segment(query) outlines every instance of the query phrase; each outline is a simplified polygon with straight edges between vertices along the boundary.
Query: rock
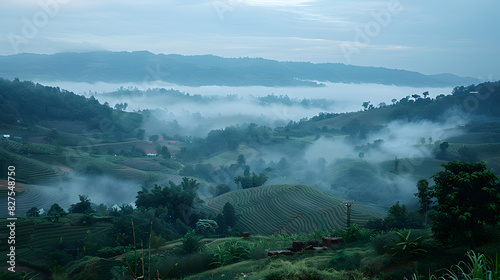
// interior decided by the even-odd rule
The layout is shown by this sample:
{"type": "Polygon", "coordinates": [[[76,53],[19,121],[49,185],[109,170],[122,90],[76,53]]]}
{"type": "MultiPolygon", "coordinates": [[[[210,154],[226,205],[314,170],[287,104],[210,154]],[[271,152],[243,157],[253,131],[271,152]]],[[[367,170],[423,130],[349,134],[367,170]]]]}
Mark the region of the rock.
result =
{"type": "Polygon", "coordinates": [[[293,251],[296,252],[302,251],[305,247],[304,242],[300,241],[294,241],[292,245],[293,251]]]}
{"type": "Polygon", "coordinates": [[[277,250],[275,251],[268,251],[267,256],[284,255],[293,255],[293,252],[289,250],[277,250]]]}
{"type": "Polygon", "coordinates": [[[308,243],[308,245],[312,245],[314,247],[319,247],[319,242],[316,240],[309,240],[308,243]]]}
{"type": "Polygon", "coordinates": [[[313,245],[309,245],[304,249],[307,250],[314,250],[314,246],[313,245]]]}
{"type": "Polygon", "coordinates": [[[342,237],[332,237],[334,238],[328,237],[322,237],[322,244],[320,244],[324,247],[328,247],[328,248],[334,245],[338,245],[343,243],[344,242],[342,237]]]}

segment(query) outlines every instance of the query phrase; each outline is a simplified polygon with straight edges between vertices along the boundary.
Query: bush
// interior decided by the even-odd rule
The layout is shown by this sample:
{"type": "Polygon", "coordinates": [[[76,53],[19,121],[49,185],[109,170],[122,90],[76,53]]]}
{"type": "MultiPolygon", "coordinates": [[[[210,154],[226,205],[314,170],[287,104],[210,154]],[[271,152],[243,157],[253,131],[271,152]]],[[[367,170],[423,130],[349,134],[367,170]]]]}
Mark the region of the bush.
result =
{"type": "Polygon", "coordinates": [[[251,243],[239,241],[231,240],[225,242],[221,245],[217,246],[217,247],[214,251],[214,259],[212,263],[217,266],[221,266],[240,261],[250,259],[252,258],[255,245],[251,243]]]}
{"type": "Polygon", "coordinates": [[[377,254],[382,255],[388,252],[389,251],[389,247],[387,246],[391,246],[394,242],[391,240],[396,240],[399,236],[393,232],[389,232],[389,233],[382,234],[377,236],[373,239],[373,245],[375,250],[377,254]]]}
{"type": "Polygon", "coordinates": [[[194,230],[189,230],[186,234],[182,239],[182,244],[178,250],[178,253],[185,254],[191,254],[197,252],[202,251],[203,247],[203,245],[201,242],[201,238],[197,236],[194,230]]]}
{"type": "Polygon", "coordinates": [[[330,263],[331,266],[336,270],[355,270],[359,268],[361,264],[362,254],[358,253],[349,254],[344,252],[345,251],[341,251],[340,253],[331,258],[330,263]]]}
{"type": "Polygon", "coordinates": [[[345,242],[352,242],[362,240],[366,240],[370,238],[372,234],[372,231],[368,229],[358,227],[360,226],[355,223],[351,223],[353,224],[348,228],[338,228],[332,232],[331,236],[339,237],[339,236],[343,238],[345,242]]]}
{"type": "Polygon", "coordinates": [[[100,249],[96,252],[96,256],[98,256],[104,258],[110,258],[114,256],[119,255],[126,252],[130,249],[130,245],[129,247],[120,246],[116,246],[118,247],[105,247],[101,249],[100,249]]]}

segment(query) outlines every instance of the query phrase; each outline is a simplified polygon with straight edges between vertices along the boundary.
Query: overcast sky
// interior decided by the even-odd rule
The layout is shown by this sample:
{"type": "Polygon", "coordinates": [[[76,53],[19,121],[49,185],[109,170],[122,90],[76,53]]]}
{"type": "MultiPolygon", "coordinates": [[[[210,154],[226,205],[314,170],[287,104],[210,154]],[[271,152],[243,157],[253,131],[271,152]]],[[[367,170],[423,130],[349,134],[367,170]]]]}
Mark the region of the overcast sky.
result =
{"type": "Polygon", "coordinates": [[[212,54],[228,57],[260,57],[285,61],[335,62],[357,65],[385,67],[418,71],[426,74],[449,73],[477,78],[500,79],[500,27],[496,20],[500,5],[499,0],[445,0],[433,1],[423,0],[377,1],[325,0],[150,0],[0,0],[0,55],[7,55],[21,52],[40,53],[51,53],[67,51],[91,51],[95,50],[132,51],[146,50],[154,53],[201,54],[212,54]]]}

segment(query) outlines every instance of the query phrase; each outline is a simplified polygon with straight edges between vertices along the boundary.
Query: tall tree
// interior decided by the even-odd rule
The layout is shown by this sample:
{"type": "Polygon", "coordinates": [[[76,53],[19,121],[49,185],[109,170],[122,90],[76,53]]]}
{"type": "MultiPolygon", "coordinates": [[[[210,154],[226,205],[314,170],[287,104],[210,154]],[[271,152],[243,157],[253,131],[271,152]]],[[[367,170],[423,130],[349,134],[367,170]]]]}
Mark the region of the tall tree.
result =
{"type": "Polygon", "coordinates": [[[39,217],[40,211],[37,207],[31,207],[33,208],[29,208],[31,209],[27,211],[26,216],[29,217],[39,217]]]}
{"type": "Polygon", "coordinates": [[[496,225],[500,220],[500,184],[499,179],[493,170],[488,169],[485,163],[481,162],[473,164],[455,161],[441,165],[446,169],[432,176],[436,184],[431,187],[430,196],[437,199],[437,204],[433,207],[437,212],[432,218],[432,228],[437,239],[445,243],[451,240],[457,240],[462,242],[466,242],[473,246],[477,245],[482,240],[481,235],[486,225],[496,225]]]}
{"type": "Polygon", "coordinates": [[[56,203],[54,203],[50,208],[47,213],[47,216],[52,216],[56,218],[56,220],[57,222],[60,217],[67,215],[66,211],[56,203]]]}
{"type": "Polygon", "coordinates": [[[418,192],[414,194],[414,195],[418,197],[420,205],[419,213],[420,211],[424,216],[425,221],[425,225],[427,225],[427,217],[428,212],[431,208],[432,200],[430,194],[429,183],[426,179],[422,179],[417,182],[417,186],[418,192]]]}
{"type": "Polygon", "coordinates": [[[223,208],[222,214],[226,223],[227,226],[234,227],[236,220],[236,215],[235,210],[232,204],[228,202],[227,201],[223,208]]]}
{"type": "Polygon", "coordinates": [[[244,155],[242,154],[241,153],[238,157],[237,162],[237,164],[243,167],[243,165],[244,167],[246,163],[246,159],[244,155]]]}

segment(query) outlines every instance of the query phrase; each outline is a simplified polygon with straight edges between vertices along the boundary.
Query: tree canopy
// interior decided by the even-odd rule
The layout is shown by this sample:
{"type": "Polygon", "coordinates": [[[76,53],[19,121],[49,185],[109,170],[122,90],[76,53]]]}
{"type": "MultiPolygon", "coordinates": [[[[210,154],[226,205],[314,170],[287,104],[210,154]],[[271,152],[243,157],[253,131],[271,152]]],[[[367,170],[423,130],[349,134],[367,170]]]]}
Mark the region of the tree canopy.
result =
{"type": "Polygon", "coordinates": [[[430,197],[435,198],[437,203],[432,207],[438,212],[433,215],[432,228],[437,239],[445,243],[451,240],[465,241],[471,245],[477,244],[480,241],[482,232],[486,225],[496,225],[500,220],[500,186],[499,179],[493,170],[488,169],[485,163],[481,162],[472,164],[455,161],[441,165],[446,169],[432,176],[435,183],[431,188],[430,197]]]}

